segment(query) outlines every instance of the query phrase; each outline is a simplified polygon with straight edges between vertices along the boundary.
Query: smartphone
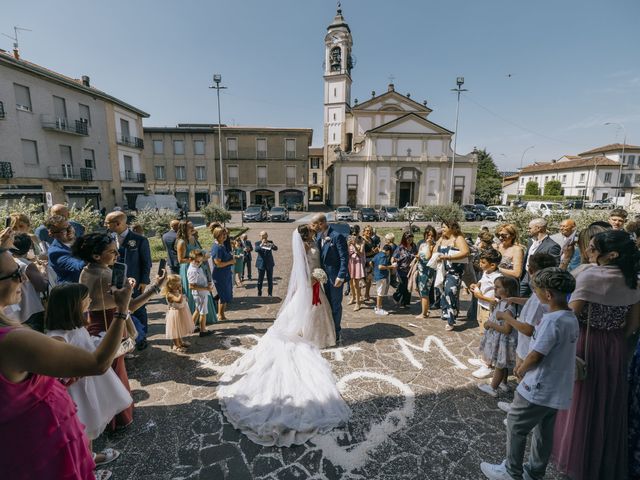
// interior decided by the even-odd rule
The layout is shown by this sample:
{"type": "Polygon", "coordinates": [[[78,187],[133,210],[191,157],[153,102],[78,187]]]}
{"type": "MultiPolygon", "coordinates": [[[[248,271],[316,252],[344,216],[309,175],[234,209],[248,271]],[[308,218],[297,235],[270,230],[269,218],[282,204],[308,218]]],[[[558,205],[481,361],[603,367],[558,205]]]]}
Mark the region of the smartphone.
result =
{"type": "Polygon", "coordinates": [[[11,224],[12,220],[12,219],[9,215],[5,220],[5,228],[9,228],[11,224]]]}
{"type": "Polygon", "coordinates": [[[112,268],[112,284],[115,288],[120,289],[124,287],[127,276],[127,265],[123,263],[115,262],[112,268]]]}
{"type": "Polygon", "coordinates": [[[165,260],[164,258],[160,260],[158,268],[157,274],[159,277],[166,268],[166,258],[165,260]]]}

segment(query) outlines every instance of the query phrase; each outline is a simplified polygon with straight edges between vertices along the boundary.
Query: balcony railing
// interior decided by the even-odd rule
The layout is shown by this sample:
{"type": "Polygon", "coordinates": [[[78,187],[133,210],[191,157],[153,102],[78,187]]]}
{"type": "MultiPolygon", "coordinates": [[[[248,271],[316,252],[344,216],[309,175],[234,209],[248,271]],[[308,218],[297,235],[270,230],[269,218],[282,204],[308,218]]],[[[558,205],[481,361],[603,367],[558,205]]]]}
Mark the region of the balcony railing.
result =
{"type": "Polygon", "coordinates": [[[127,170],[120,172],[120,177],[122,181],[134,183],[146,183],[146,174],[127,170]]]}
{"type": "Polygon", "coordinates": [[[118,135],[116,139],[118,144],[127,146],[139,149],[144,149],[144,143],[143,139],[136,137],[122,135],[118,135]]]}
{"type": "Polygon", "coordinates": [[[231,186],[237,186],[239,185],[239,181],[238,177],[229,177],[228,179],[230,187],[231,186]]]}
{"type": "Polygon", "coordinates": [[[0,178],[5,179],[13,178],[13,173],[12,166],[10,162],[0,162],[0,178]]]}
{"type": "Polygon", "coordinates": [[[5,119],[6,115],[3,102],[1,100],[0,102],[0,119],[5,119]]]}
{"type": "Polygon", "coordinates": [[[262,187],[266,187],[267,185],[267,179],[265,178],[258,178],[257,181],[257,186],[262,187]]]}
{"type": "Polygon", "coordinates": [[[286,186],[295,186],[296,184],[296,179],[294,178],[287,177],[286,180],[286,186]]]}
{"type": "Polygon", "coordinates": [[[93,169],[87,168],[76,168],[69,165],[63,165],[60,167],[48,167],[48,178],[56,180],[70,180],[93,181],[93,169]]]}
{"type": "Polygon", "coordinates": [[[43,129],[66,133],[74,135],[87,136],[89,135],[88,130],[88,122],[81,120],[70,120],[66,118],[49,116],[50,115],[41,115],[41,124],[43,129]]]}

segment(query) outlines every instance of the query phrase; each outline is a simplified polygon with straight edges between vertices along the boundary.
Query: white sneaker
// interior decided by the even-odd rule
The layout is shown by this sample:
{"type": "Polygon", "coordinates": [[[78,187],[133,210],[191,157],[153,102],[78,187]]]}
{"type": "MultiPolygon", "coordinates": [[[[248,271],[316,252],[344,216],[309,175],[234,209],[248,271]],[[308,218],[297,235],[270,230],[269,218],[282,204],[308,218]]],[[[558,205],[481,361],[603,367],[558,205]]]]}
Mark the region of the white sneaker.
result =
{"type": "Polygon", "coordinates": [[[499,401],[497,404],[498,408],[504,412],[508,414],[511,410],[511,403],[502,401],[499,401]]]}
{"type": "Polygon", "coordinates": [[[377,309],[375,313],[377,315],[382,316],[389,315],[389,312],[388,312],[383,309],[377,309]]]}
{"type": "Polygon", "coordinates": [[[484,365],[472,373],[472,377],[473,376],[480,379],[486,378],[492,375],[494,370],[490,368],[485,365],[484,365]]]}
{"type": "Polygon", "coordinates": [[[445,326],[445,330],[448,331],[453,331],[455,327],[455,325],[451,325],[447,323],[445,326]]]}
{"type": "Polygon", "coordinates": [[[502,392],[507,393],[511,391],[511,389],[508,384],[504,383],[501,382],[498,387],[498,389],[502,392]]]}
{"type": "Polygon", "coordinates": [[[485,393],[486,393],[495,398],[496,397],[498,396],[498,393],[496,389],[492,388],[489,384],[484,383],[478,385],[478,388],[485,393]]]}
{"type": "Polygon", "coordinates": [[[480,467],[482,472],[488,479],[493,480],[514,480],[513,478],[506,470],[505,462],[497,465],[495,464],[490,464],[486,462],[481,462],[480,467]]]}
{"type": "Polygon", "coordinates": [[[474,366],[479,367],[485,366],[485,364],[481,359],[475,358],[471,358],[467,359],[467,361],[470,365],[474,366]]]}

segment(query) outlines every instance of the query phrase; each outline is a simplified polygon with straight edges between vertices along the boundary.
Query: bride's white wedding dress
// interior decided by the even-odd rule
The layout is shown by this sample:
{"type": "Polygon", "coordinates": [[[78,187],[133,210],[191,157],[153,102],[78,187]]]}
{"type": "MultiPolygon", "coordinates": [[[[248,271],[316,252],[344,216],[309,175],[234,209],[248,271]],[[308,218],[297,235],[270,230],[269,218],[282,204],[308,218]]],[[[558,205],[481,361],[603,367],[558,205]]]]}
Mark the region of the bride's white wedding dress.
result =
{"type": "Polygon", "coordinates": [[[319,305],[312,306],[311,272],[320,265],[319,253],[314,246],[306,253],[303,241],[296,229],[292,238],[293,266],[287,294],[274,323],[254,347],[234,363],[220,379],[217,394],[222,409],[230,423],[254,442],[266,446],[287,446],[304,443],[316,434],[325,433],[347,421],[350,415],[350,409],[339,394],[329,363],[322,357],[319,348],[335,344],[335,332],[328,301],[321,288],[319,305]]]}

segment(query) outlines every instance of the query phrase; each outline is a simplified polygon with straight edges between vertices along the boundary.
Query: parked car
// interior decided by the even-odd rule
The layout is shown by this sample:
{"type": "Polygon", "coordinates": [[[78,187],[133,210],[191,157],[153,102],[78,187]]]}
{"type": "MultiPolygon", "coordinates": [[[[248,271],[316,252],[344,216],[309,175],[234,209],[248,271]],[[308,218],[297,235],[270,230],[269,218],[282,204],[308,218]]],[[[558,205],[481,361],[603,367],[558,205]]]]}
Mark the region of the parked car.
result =
{"type": "Polygon", "coordinates": [[[382,221],[396,221],[400,220],[400,211],[397,207],[389,206],[382,206],[379,211],[379,219],[382,221]]]}
{"type": "Polygon", "coordinates": [[[416,206],[406,206],[401,211],[403,216],[405,220],[410,220],[414,222],[417,221],[426,221],[426,218],[421,208],[416,206]]]}
{"type": "Polygon", "coordinates": [[[497,213],[493,210],[488,209],[485,204],[476,204],[474,206],[476,213],[480,216],[480,220],[487,221],[485,220],[493,221],[497,221],[497,213]]]}
{"type": "Polygon", "coordinates": [[[268,219],[268,215],[267,208],[262,205],[250,205],[243,211],[243,220],[247,222],[252,222],[250,221],[259,222],[265,221],[268,219]]]}
{"type": "Polygon", "coordinates": [[[273,206],[268,214],[268,220],[272,222],[289,222],[289,211],[284,207],[273,206]]]}
{"type": "Polygon", "coordinates": [[[585,208],[585,202],[582,200],[569,200],[564,203],[564,207],[567,209],[581,209],[585,208]]]}
{"type": "Polygon", "coordinates": [[[615,208],[615,204],[611,200],[607,199],[603,200],[599,200],[589,201],[584,203],[584,207],[588,209],[611,209],[615,208]]]}
{"type": "Polygon", "coordinates": [[[504,221],[506,220],[506,216],[511,210],[509,207],[501,205],[497,205],[493,206],[489,206],[488,209],[495,212],[497,217],[498,222],[499,221],[504,221]]]}
{"type": "Polygon", "coordinates": [[[379,221],[379,217],[378,212],[375,211],[375,209],[369,207],[365,207],[360,209],[360,221],[365,222],[375,222],[379,221]]]}
{"type": "Polygon", "coordinates": [[[462,205],[462,209],[464,213],[465,217],[465,221],[476,221],[481,219],[479,215],[477,214],[473,205],[462,205]]]}
{"type": "Polygon", "coordinates": [[[545,218],[549,216],[554,213],[565,215],[569,213],[564,209],[562,204],[555,202],[533,201],[529,201],[527,204],[527,210],[532,213],[539,215],[545,218]]]}
{"type": "Polygon", "coordinates": [[[352,211],[351,207],[347,206],[338,206],[335,211],[335,220],[339,222],[342,221],[354,221],[353,211],[352,211]]]}

